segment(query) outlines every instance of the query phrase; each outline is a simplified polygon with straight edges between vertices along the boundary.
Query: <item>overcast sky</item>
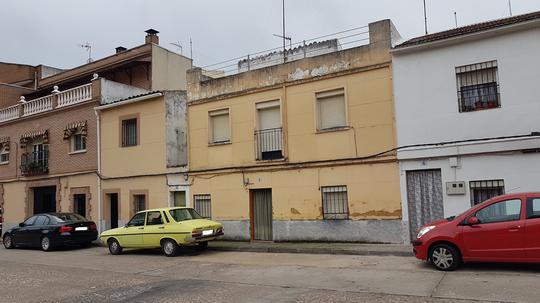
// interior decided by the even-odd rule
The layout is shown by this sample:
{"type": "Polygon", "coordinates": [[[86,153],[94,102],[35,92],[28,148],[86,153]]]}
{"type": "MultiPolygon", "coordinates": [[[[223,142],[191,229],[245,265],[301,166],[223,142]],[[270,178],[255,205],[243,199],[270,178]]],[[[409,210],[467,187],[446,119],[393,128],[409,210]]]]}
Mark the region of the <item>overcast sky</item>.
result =
{"type": "MultiPolygon", "coordinates": [[[[193,39],[193,55],[196,65],[203,66],[278,46],[282,41],[271,34],[281,33],[281,0],[193,0],[189,1],[173,0],[94,0],[90,1],[58,0],[3,0],[0,12],[0,27],[2,31],[0,42],[0,61],[22,63],[35,65],[42,64],[63,68],[74,67],[85,63],[88,53],[77,45],[88,41],[92,46],[92,58],[97,59],[113,54],[116,46],[134,47],[144,42],[144,29],[153,28],[160,31],[160,45],[180,51],[169,43],[178,42],[183,45],[183,54],[189,56],[189,37],[193,39]]],[[[392,20],[403,37],[410,38],[424,34],[422,0],[286,0],[286,13],[287,35],[292,36],[293,41],[299,41],[356,27],[366,25],[370,22],[388,18],[392,20]]],[[[453,12],[457,12],[459,25],[464,25],[509,16],[508,0],[427,0],[428,19],[430,33],[455,27],[453,12]]],[[[512,0],[513,15],[540,10],[540,0],[512,0]]]]}

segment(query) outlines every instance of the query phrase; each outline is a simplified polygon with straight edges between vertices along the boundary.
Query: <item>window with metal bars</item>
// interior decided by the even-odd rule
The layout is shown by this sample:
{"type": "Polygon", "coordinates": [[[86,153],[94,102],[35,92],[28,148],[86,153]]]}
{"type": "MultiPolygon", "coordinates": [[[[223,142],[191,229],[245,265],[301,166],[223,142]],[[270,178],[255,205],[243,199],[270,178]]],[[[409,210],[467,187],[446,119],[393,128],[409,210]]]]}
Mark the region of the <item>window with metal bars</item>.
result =
{"type": "Polygon", "coordinates": [[[137,194],[133,196],[134,209],[134,213],[145,210],[146,208],[146,195],[141,194],[137,194]]]}
{"type": "Polygon", "coordinates": [[[459,107],[459,112],[467,112],[500,107],[500,97],[498,77],[498,69],[497,60],[464,66],[456,67],[456,77],[458,93],[459,107]]]}
{"type": "Polygon", "coordinates": [[[210,218],[212,217],[211,212],[211,198],[210,194],[201,194],[199,195],[194,195],[194,209],[204,218],[210,218]]]}
{"type": "Polygon", "coordinates": [[[470,181],[470,193],[471,205],[476,205],[485,201],[491,198],[504,194],[505,191],[504,186],[504,180],[483,180],[481,181],[470,181]]]}
{"type": "Polygon", "coordinates": [[[72,152],[78,151],[82,151],[86,150],[86,137],[81,134],[76,134],[72,136],[72,152]]]}
{"type": "Polygon", "coordinates": [[[334,220],[344,220],[348,219],[349,215],[348,205],[347,188],[346,186],[324,186],[326,187],[321,187],[322,199],[323,219],[334,220]]]}
{"type": "Polygon", "coordinates": [[[138,144],[137,136],[138,138],[137,131],[137,118],[133,118],[131,119],[122,120],[122,147],[136,146],[138,144]]]}

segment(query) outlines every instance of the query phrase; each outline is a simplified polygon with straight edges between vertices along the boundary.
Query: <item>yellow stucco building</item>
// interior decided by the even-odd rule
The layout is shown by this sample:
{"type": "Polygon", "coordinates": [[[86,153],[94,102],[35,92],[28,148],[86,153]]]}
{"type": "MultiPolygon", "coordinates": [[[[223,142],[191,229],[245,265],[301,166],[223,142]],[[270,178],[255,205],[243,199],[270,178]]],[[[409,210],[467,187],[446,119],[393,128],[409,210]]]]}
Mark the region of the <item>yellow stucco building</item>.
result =
{"type": "Polygon", "coordinates": [[[187,162],[186,131],[186,91],[163,91],[161,92],[152,92],[118,101],[95,108],[98,115],[99,132],[99,166],[100,182],[98,186],[101,193],[101,211],[104,229],[112,228],[123,225],[137,212],[145,209],[172,206],[185,206],[188,188],[185,174],[187,162]]]}
{"type": "Polygon", "coordinates": [[[224,224],[226,236],[231,239],[274,241],[335,241],[402,242],[401,208],[398,163],[393,149],[396,145],[390,48],[399,36],[389,19],[369,24],[370,44],[214,79],[205,76],[201,68],[188,71],[188,115],[189,179],[192,203],[199,212],[224,224]]]}

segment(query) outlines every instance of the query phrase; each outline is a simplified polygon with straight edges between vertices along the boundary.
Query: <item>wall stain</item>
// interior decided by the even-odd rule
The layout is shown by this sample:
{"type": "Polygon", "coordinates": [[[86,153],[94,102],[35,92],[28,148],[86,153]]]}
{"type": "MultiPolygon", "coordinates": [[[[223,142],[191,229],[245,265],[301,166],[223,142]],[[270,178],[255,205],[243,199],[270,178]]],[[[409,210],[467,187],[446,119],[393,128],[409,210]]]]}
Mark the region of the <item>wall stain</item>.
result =
{"type": "Polygon", "coordinates": [[[299,215],[301,214],[297,209],[293,208],[290,209],[290,210],[292,214],[299,215]]]}
{"type": "Polygon", "coordinates": [[[351,214],[352,217],[401,217],[402,213],[402,209],[398,209],[396,210],[391,212],[384,210],[372,210],[367,212],[361,213],[356,212],[351,214]]]}

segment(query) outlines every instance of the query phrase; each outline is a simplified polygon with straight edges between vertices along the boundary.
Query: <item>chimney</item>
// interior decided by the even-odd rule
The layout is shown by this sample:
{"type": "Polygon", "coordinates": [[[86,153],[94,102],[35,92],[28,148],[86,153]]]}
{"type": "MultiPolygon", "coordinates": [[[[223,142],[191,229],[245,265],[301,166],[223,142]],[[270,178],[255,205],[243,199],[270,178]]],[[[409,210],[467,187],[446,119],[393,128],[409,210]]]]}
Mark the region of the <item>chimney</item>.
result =
{"type": "Polygon", "coordinates": [[[150,43],[159,44],[159,38],[157,35],[159,32],[157,30],[151,29],[149,29],[145,31],[147,34],[145,38],[145,43],[150,43]]]}
{"type": "Polygon", "coordinates": [[[123,52],[127,50],[128,49],[122,46],[119,46],[115,48],[117,54],[123,52]]]}

